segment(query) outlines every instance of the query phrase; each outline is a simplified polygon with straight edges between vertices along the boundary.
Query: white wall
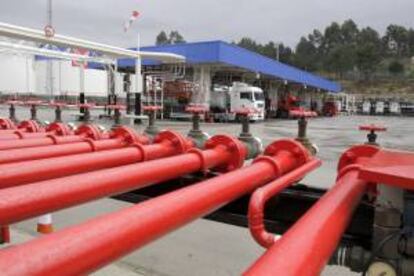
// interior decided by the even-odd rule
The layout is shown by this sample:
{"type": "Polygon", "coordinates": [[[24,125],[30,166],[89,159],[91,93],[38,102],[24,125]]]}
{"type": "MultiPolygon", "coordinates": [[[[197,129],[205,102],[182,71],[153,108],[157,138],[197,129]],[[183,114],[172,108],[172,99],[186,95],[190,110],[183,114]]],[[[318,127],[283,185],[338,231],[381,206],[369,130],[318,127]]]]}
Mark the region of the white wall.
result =
{"type": "Polygon", "coordinates": [[[35,86],[36,80],[33,56],[28,56],[16,54],[4,53],[0,53],[0,92],[7,93],[30,93],[35,91],[35,86]]]}
{"type": "MultiPolygon", "coordinates": [[[[32,55],[28,55],[4,53],[0,53],[0,92],[7,93],[34,93],[40,95],[48,95],[50,90],[47,80],[47,60],[36,61],[32,55]]],[[[53,82],[53,95],[72,95],[77,96],[80,91],[80,67],[72,66],[72,61],[58,60],[52,60],[53,82]]],[[[85,69],[85,90],[86,96],[95,96],[106,97],[108,94],[108,72],[104,70],[85,69]]],[[[116,92],[119,97],[126,97],[123,88],[123,74],[117,72],[116,79],[116,92]]],[[[131,75],[132,84],[131,91],[135,92],[135,76],[131,75]]]]}
{"type": "MultiPolygon", "coordinates": [[[[78,95],[80,91],[80,67],[72,66],[72,61],[63,61],[56,60],[52,61],[53,81],[53,91],[54,95],[78,95]]],[[[85,90],[86,96],[99,96],[106,97],[108,90],[108,79],[107,72],[103,70],[86,69],[84,70],[85,90]]],[[[49,90],[47,86],[47,61],[37,61],[35,66],[36,68],[36,93],[41,94],[47,94],[49,90]]]]}

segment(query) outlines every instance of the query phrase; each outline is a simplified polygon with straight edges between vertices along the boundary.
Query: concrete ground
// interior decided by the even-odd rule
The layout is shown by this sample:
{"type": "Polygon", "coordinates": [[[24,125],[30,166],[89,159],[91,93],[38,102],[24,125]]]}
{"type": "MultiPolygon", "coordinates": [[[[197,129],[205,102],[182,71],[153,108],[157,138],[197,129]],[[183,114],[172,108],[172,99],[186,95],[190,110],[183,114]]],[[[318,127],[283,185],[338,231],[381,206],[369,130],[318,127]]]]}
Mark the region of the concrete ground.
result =
{"type": "MultiPolygon", "coordinates": [[[[239,275],[264,252],[253,240],[247,229],[204,220],[198,220],[127,256],[115,263],[95,273],[94,275],[168,275],[172,276],[201,275],[239,275]]],[[[336,173],[335,169],[338,158],[345,149],[356,143],[364,142],[366,134],[358,131],[357,127],[361,124],[374,123],[388,126],[388,131],[379,135],[379,143],[387,147],[405,150],[414,150],[413,136],[414,132],[413,118],[384,117],[342,116],[334,118],[319,118],[310,121],[308,131],[310,139],[320,148],[319,157],[325,162],[321,168],[307,177],[304,182],[310,185],[329,188],[334,181],[336,173]]],[[[85,221],[93,217],[131,206],[130,204],[109,199],[105,199],[88,204],[58,212],[54,214],[54,225],[56,229],[61,229],[71,225],[85,221]]],[[[279,120],[252,124],[252,133],[262,139],[265,145],[276,139],[296,136],[297,126],[296,121],[279,120]]],[[[34,231],[37,220],[28,220],[13,226],[12,240],[14,244],[28,240],[37,234],[34,231]]],[[[211,134],[221,134],[226,133],[235,135],[240,132],[240,127],[236,124],[202,124],[203,130],[211,134]]],[[[190,127],[188,122],[165,122],[157,122],[160,128],[167,128],[186,133],[190,127]]],[[[337,276],[353,275],[347,268],[327,267],[323,273],[324,276],[333,275],[337,276]]],[[[54,114],[46,110],[39,110],[39,119],[52,121],[54,114]]],[[[28,118],[28,109],[18,109],[18,118],[28,118]]],[[[7,111],[4,106],[0,111],[0,116],[7,116],[7,111]]],[[[65,112],[65,121],[70,121],[74,118],[69,116],[69,112],[65,112]]],[[[141,132],[144,128],[140,126],[136,129],[141,132]]]]}

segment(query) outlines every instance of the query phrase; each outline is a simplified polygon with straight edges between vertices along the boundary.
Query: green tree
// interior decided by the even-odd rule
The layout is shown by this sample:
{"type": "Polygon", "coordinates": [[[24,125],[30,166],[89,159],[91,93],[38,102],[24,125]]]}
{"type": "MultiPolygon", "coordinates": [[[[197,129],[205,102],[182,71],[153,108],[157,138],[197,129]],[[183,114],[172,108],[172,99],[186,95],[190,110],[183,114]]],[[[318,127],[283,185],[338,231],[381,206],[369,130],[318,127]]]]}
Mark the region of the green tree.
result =
{"type": "Polygon", "coordinates": [[[396,60],[395,60],[391,62],[388,67],[389,72],[394,75],[399,75],[403,73],[405,69],[403,64],[396,60]]]}
{"type": "Polygon", "coordinates": [[[238,46],[255,52],[259,52],[259,48],[257,43],[252,39],[247,37],[243,37],[237,44],[238,46]]]}
{"type": "Polygon", "coordinates": [[[186,42],[183,36],[177,31],[171,31],[169,35],[169,44],[175,44],[184,43],[186,42]]]}
{"type": "Polygon", "coordinates": [[[413,57],[414,55],[414,29],[410,28],[408,31],[408,40],[409,52],[409,56],[413,57]]]}
{"type": "Polygon", "coordinates": [[[356,43],[359,31],[357,25],[351,20],[347,20],[341,25],[335,22],[334,22],[325,29],[320,51],[323,61],[324,69],[336,73],[340,78],[346,72],[351,70],[355,67],[356,53],[356,43]]]}
{"type": "Polygon", "coordinates": [[[165,31],[162,31],[157,35],[156,40],[156,45],[160,45],[169,44],[169,40],[165,31]]]}
{"type": "Polygon", "coordinates": [[[359,34],[357,39],[356,56],[356,65],[359,70],[363,75],[365,79],[369,79],[373,73],[376,69],[381,60],[381,40],[378,32],[369,27],[368,27],[361,30],[359,34]]]}
{"type": "Polygon", "coordinates": [[[342,78],[343,74],[344,73],[352,69],[354,64],[354,49],[349,46],[345,45],[336,45],[334,48],[330,49],[325,58],[325,66],[328,71],[336,73],[339,78],[342,78]]]}
{"type": "Polygon", "coordinates": [[[353,20],[349,19],[350,20],[346,20],[341,26],[342,37],[343,43],[347,44],[348,45],[355,45],[357,41],[359,32],[358,26],[357,25],[353,20]]]}
{"type": "MultiPolygon", "coordinates": [[[[268,42],[268,43],[257,48],[261,48],[260,51],[261,54],[270,58],[275,59],[277,58],[277,47],[275,43],[273,42],[268,42]]],[[[280,48],[279,49],[280,51],[280,48]]]]}
{"type": "Polygon", "coordinates": [[[295,65],[306,70],[313,71],[317,70],[319,62],[318,61],[318,49],[311,40],[306,39],[308,38],[302,37],[296,47],[294,62],[295,65]]]}
{"type": "Polygon", "coordinates": [[[406,28],[402,26],[392,24],[387,27],[386,33],[383,40],[384,40],[385,48],[389,54],[399,57],[404,57],[408,55],[409,48],[408,37],[408,32],[406,28]]]}
{"type": "Polygon", "coordinates": [[[292,49],[288,46],[286,46],[282,43],[280,43],[279,45],[278,43],[279,51],[279,60],[282,62],[290,64],[293,64],[294,60],[294,54],[292,49]]]}
{"type": "Polygon", "coordinates": [[[171,31],[168,36],[167,33],[164,31],[162,31],[157,35],[156,40],[156,45],[175,44],[181,43],[185,43],[186,42],[183,36],[177,31],[171,31]]]}
{"type": "Polygon", "coordinates": [[[329,53],[330,51],[338,46],[343,44],[343,39],[342,34],[341,27],[337,22],[333,22],[332,24],[325,29],[321,47],[322,47],[322,52],[325,54],[329,53]]]}

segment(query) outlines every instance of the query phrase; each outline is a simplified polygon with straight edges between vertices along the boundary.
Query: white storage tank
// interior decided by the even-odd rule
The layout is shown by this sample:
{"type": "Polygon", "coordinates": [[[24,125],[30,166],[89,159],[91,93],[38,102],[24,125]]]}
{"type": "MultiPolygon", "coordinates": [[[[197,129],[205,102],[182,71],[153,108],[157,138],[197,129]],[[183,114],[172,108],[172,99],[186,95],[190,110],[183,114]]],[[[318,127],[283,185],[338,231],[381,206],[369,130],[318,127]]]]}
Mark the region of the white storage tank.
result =
{"type": "Polygon", "coordinates": [[[401,107],[400,103],[396,101],[393,101],[389,103],[390,107],[390,114],[395,115],[400,115],[401,113],[401,107]]]}
{"type": "Polygon", "coordinates": [[[362,113],[365,114],[370,114],[371,110],[371,102],[369,101],[364,101],[362,105],[362,113]]]}
{"type": "Polygon", "coordinates": [[[385,103],[382,101],[377,101],[375,105],[375,113],[380,115],[383,114],[384,114],[385,107],[385,103]]]}

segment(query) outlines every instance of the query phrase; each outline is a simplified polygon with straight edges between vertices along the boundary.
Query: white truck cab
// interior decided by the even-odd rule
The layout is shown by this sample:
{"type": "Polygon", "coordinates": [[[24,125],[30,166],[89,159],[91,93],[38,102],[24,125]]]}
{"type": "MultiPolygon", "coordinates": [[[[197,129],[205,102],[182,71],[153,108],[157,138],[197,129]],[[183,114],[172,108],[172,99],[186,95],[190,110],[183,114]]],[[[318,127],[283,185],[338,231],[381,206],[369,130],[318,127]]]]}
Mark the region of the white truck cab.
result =
{"type": "Polygon", "coordinates": [[[241,109],[246,108],[252,110],[252,113],[248,116],[250,116],[250,120],[255,121],[264,120],[265,114],[265,103],[264,94],[262,89],[258,87],[251,86],[245,83],[235,82],[229,90],[230,100],[230,112],[234,113],[241,109]]]}

